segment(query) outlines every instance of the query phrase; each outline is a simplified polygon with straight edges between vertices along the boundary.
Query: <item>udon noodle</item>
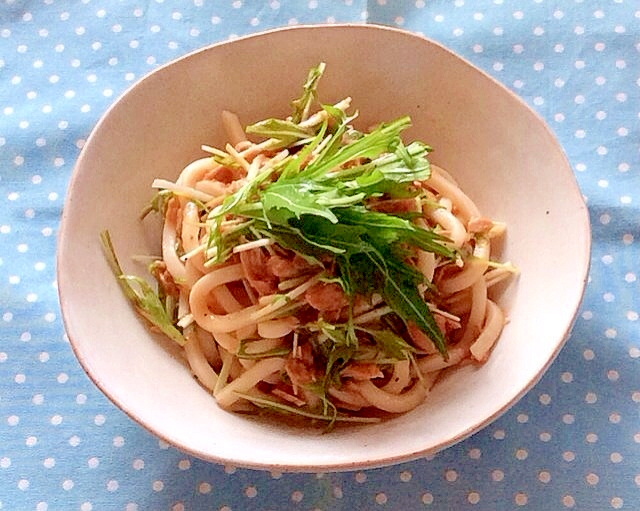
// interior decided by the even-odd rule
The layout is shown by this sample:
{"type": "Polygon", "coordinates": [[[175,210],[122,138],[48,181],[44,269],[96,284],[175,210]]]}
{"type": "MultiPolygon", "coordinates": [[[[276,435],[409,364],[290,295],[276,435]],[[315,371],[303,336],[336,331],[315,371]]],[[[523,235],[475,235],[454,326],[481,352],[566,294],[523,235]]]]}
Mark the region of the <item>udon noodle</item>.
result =
{"type": "MultiPolygon", "coordinates": [[[[353,117],[345,120],[350,98],[311,113],[311,97],[285,124],[309,135],[288,138],[271,136],[261,141],[250,141],[236,115],[226,111],[221,117],[230,141],[224,150],[203,146],[208,155],[185,166],[175,182],[157,179],[152,186],[160,190],[154,208],[163,215],[161,255],[150,267],[158,283],[158,295],[193,374],[223,409],[246,412],[266,410],[299,415],[308,419],[362,421],[377,420],[386,413],[403,414],[421,404],[444,370],[470,363],[484,363],[507,322],[503,310],[489,297],[491,288],[515,272],[510,264],[492,262],[491,243],[504,234],[505,226],[484,216],[447,171],[431,163],[417,179],[401,180],[403,193],[395,196],[392,189],[367,195],[356,204],[353,194],[336,200],[332,213],[345,214],[342,201],[364,213],[376,212],[376,219],[400,221],[416,231],[432,233],[437,251],[403,241],[401,263],[419,277],[415,292],[427,312],[433,329],[428,331],[399,310],[389,291],[389,273],[375,274],[382,284],[364,293],[349,285],[344,266],[337,264],[341,253],[337,248],[318,246],[302,236],[299,246],[270,220],[253,213],[268,203],[261,191],[278,181],[290,162],[298,158],[296,171],[301,175],[330,143],[339,118],[350,131],[353,117]],[[308,246],[316,247],[314,253],[304,253],[308,246]],[[315,144],[312,151],[305,144],[315,144]]],[[[357,155],[326,169],[324,175],[337,175],[370,163],[373,157],[357,155]]],[[[294,212],[286,226],[318,213],[294,212]]],[[[342,147],[350,145],[362,135],[350,138],[344,130],[342,147]]],[[[290,205],[279,205],[271,210],[281,214],[290,205]]]]}

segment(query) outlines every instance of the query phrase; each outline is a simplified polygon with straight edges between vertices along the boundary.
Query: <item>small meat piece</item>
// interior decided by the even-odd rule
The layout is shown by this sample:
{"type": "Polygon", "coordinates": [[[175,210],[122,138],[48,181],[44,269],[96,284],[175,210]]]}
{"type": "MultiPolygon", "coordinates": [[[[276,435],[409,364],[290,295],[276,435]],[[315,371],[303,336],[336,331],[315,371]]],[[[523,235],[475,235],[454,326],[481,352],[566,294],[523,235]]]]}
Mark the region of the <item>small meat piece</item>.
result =
{"type": "Polygon", "coordinates": [[[301,256],[296,253],[292,258],[288,258],[277,255],[274,255],[269,258],[267,265],[272,274],[273,274],[281,279],[287,279],[300,276],[312,270],[314,267],[301,256]]]}
{"type": "MultiPolygon", "coordinates": [[[[438,351],[433,342],[423,331],[419,329],[415,323],[409,322],[407,325],[408,332],[415,346],[428,353],[434,353],[438,351]]],[[[441,332],[447,337],[451,331],[460,328],[460,324],[453,320],[439,314],[434,314],[434,321],[441,332]]]]}
{"type": "Polygon", "coordinates": [[[354,362],[347,365],[339,374],[343,377],[348,377],[358,381],[362,381],[384,377],[384,375],[377,364],[373,363],[358,362],[354,362]]]}
{"type": "Polygon", "coordinates": [[[378,212],[389,213],[397,213],[418,212],[419,210],[418,204],[414,198],[410,198],[406,199],[398,199],[380,200],[370,203],[370,209],[378,212]]]}
{"type": "Polygon", "coordinates": [[[421,330],[420,330],[416,324],[412,322],[408,322],[407,326],[407,330],[415,346],[420,349],[428,353],[435,353],[437,350],[432,340],[421,330]]]}
{"type": "Polygon", "coordinates": [[[305,294],[306,301],[315,309],[319,311],[337,311],[348,305],[348,300],[341,286],[336,283],[330,283],[320,282],[307,290],[305,294]]]}
{"type": "Polygon", "coordinates": [[[467,228],[468,232],[473,234],[478,233],[487,233],[494,225],[491,219],[484,217],[472,217],[467,224],[467,228]]]}
{"type": "Polygon", "coordinates": [[[295,351],[290,354],[285,363],[284,368],[293,386],[294,393],[297,393],[297,389],[302,386],[314,383],[319,379],[319,372],[315,366],[313,358],[313,353],[311,345],[307,343],[302,345],[295,351]]]}
{"type": "Polygon", "coordinates": [[[179,297],[180,293],[180,290],[178,286],[175,282],[170,272],[168,271],[166,263],[162,261],[157,261],[152,264],[150,271],[157,281],[159,285],[167,296],[179,297]]]}
{"type": "Polygon", "coordinates": [[[251,286],[261,295],[267,295],[277,293],[278,278],[268,269],[268,262],[269,256],[260,248],[253,249],[240,252],[240,261],[242,265],[245,276],[251,286]]]}
{"type": "Polygon", "coordinates": [[[245,177],[246,173],[244,169],[221,166],[219,166],[207,172],[204,177],[205,179],[214,180],[228,185],[232,182],[240,179],[245,177]]]}

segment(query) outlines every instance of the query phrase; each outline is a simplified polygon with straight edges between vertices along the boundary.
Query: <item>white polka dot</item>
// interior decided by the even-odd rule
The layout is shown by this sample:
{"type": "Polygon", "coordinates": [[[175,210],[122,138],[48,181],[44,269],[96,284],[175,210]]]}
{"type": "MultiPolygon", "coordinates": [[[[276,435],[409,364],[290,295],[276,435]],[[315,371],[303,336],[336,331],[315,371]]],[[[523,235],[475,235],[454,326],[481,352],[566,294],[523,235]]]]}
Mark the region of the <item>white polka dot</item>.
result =
{"type": "Polygon", "coordinates": [[[585,397],[585,402],[589,404],[593,404],[597,402],[598,399],[596,394],[592,392],[588,392],[585,397]]]}
{"type": "Polygon", "coordinates": [[[385,493],[379,492],[381,493],[377,493],[375,497],[375,500],[377,504],[382,505],[386,504],[388,499],[385,493]]]}
{"type": "Polygon", "coordinates": [[[498,469],[494,469],[491,473],[491,477],[493,481],[498,482],[503,481],[504,477],[504,473],[502,470],[498,469]]]}
{"type": "Polygon", "coordinates": [[[514,495],[514,500],[515,504],[519,506],[523,506],[527,505],[528,501],[528,495],[525,493],[519,492],[514,495]]]}
{"type": "Polygon", "coordinates": [[[575,422],[575,416],[572,414],[567,414],[569,413],[562,415],[562,422],[567,425],[572,424],[575,422]]]}
{"type": "Polygon", "coordinates": [[[412,478],[412,473],[409,471],[402,471],[399,476],[400,480],[404,482],[409,482],[412,478]]]}
{"type": "Polygon", "coordinates": [[[118,481],[114,480],[109,480],[106,485],[106,487],[107,491],[112,492],[118,491],[119,485],[118,481]]]}
{"type": "Polygon", "coordinates": [[[11,465],[11,459],[7,457],[4,457],[0,458],[0,468],[5,469],[10,467],[11,465]]]}
{"type": "Polygon", "coordinates": [[[619,497],[613,497],[610,501],[611,507],[615,509],[619,509],[623,507],[624,503],[623,499],[619,497]]]}
{"type": "Polygon", "coordinates": [[[164,485],[163,481],[157,480],[152,483],[152,487],[153,491],[158,492],[162,491],[164,489],[164,485]]]}
{"type": "Polygon", "coordinates": [[[561,500],[563,505],[568,508],[573,508],[575,505],[575,500],[573,496],[569,495],[564,495],[561,500]]]}
{"type": "Polygon", "coordinates": [[[451,469],[449,469],[445,471],[444,476],[446,481],[451,482],[455,482],[458,478],[458,474],[455,470],[451,469]]]}
{"type": "Polygon", "coordinates": [[[482,453],[480,449],[478,448],[473,448],[469,450],[468,455],[470,459],[472,459],[476,460],[481,458],[482,453]]]}
{"type": "Polygon", "coordinates": [[[538,480],[543,483],[549,483],[551,480],[551,473],[545,470],[543,470],[538,473],[538,480]]]}
{"type": "Polygon", "coordinates": [[[34,436],[28,436],[25,440],[25,445],[28,447],[32,447],[38,444],[38,438],[34,436]]]}
{"type": "Polygon", "coordinates": [[[467,500],[469,503],[474,505],[480,502],[480,494],[475,491],[471,491],[467,496],[467,500]]]}
{"type": "Polygon", "coordinates": [[[29,480],[25,479],[20,479],[17,484],[18,489],[24,491],[28,489],[30,485],[29,480]]]}
{"type": "Polygon", "coordinates": [[[539,439],[544,442],[546,442],[550,441],[552,437],[551,433],[547,432],[543,432],[539,434],[539,439]]]}
{"type": "Polygon", "coordinates": [[[563,460],[567,462],[571,462],[575,460],[575,453],[571,451],[564,451],[562,455],[563,460]]]}
{"type": "Polygon", "coordinates": [[[590,485],[593,486],[599,483],[599,477],[597,474],[593,473],[588,473],[585,477],[586,482],[590,485]]]}
{"type": "Polygon", "coordinates": [[[620,453],[616,452],[614,452],[610,454],[610,460],[611,462],[616,464],[622,462],[623,458],[623,457],[620,453]]]}
{"type": "Polygon", "coordinates": [[[48,457],[49,458],[45,458],[43,462],[43,466],[48,469],[54,467],[56,463],[54,458],[48,457]]]}
{"type": "Polygon", "coordinates": [[[178,468],[182,471],[189,470],[191,467],[191,463],[189,460],[185,459],[178,461],[178,468]]]}
{"type": "Polygon", "coordinates": [[[52,416],[50,420],[50,423],[55,426],[60,425],[63,421],[63,417],[57,414],[53,416],[52,416]]]}
{"type": "Polygon", "coordinates": [[[514,455],[516,459],[521,460],[521,461],[527,459],[528,455],[528,451],[526,449],[520,448],[516,450],[514,455]]]}
{"type": "Polygon", "coordinates": [[[361,484],[365,482],[366,482],[367,478],[366,474],[363,472],[357,472],[354,477],[356,482],[361,484]]]}
{"type": "Polygon", "coordinates": [[[564,372],[561,374],[561,378],[562,382],[567,383],[571,383],[573,380],[573,374],[569,372],[564,372]]]}
{"type": "Polygon", "coordinates": [[[493,438],[499,440],[501,440],[505,438],[506,434],[504,430],[496,430],[493,434],[493,438]]]}
{"type": "Polygon", "coordinates": [[[249,498],[254,498],[256,497],[258,492],[255,486],[247,486],[244,491],[245,496],[249,498]]]}
{"type": "Polygon", "coordinates": [[[203,482],[198,485],[198,492],[201,494],[207,494],[211,493],[212,489],[212,485],[206,482],[203,482]]]}
{"type": "Polygon", "coordinates": [[[434,501],[434,496],[430,493],[426,492],[428,493],[423,493],[421,496],[421,502],[428,505],[433,503],[434,501]]]}
{"type": "Polygon", "coordinates": [[[67,491],[71,490],[74,486],[74,484],[73,480],[67,479],[62,482],[62,486],[63,490],[67,491]]]}
{"type": "Polygon", "coordinates": [[[81,439],[77,436],[75,435],[71,437],[70,437],[68,441],[68,442],[72,447],[76,447],[77,446],[81,443],[81,439]]]}
{"type": "Polygon", "coordinates": [[[115,438],[114,436],[112,443],[114,447],[122,447],[125,443],[125,442],[124,438],[120,436],[116,436],[115,438]]]}

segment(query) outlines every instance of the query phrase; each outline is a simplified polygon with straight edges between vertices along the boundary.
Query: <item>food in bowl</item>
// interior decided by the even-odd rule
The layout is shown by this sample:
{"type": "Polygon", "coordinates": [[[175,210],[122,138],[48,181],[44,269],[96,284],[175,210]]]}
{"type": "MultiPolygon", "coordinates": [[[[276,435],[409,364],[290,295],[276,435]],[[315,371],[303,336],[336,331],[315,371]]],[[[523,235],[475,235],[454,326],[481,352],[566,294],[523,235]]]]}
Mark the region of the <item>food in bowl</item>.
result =
{"type": "Polygon", "coordinates": [[[183,452],[217,463],[268,470],[313,472],[354,470],[393,464],[433,454],[477,432],[509,409],[538,381],[565,342],[584,290],[589,261],[589,216],[568,161],[549,127],[525,103],[495,80],[438,43],[402,30],[375,25],[290,26],[207,46],[167,63],[140,79],[106,111],[84,144],[71,176],[61,221],[57,251],[57,285],[64,322],[70,345],[89,378],[123,412],[154,435],[183,452]],[[325,435],[323,427],[290,426],[288,421],[229,413],[193,377],[179,345],[148,329],[126,299],[106,260],[98,233],[107,228],[125,274],[145,275],[146,269],[135,260],[139,254],[160,254],[158,215],[150,215],[143,223],[135,220],[154,193],[150,185],[158,176],[175,182],[181,168],[202,155],[202,142],[224,148],[227,139],[218,117],[227,108],[246,122],[290,114],[288,99],[299,96],[300,83],[311,66],[325,61],[328,68],[317,89],[322,100],[333,104],[348,95],[359,110],[358,125],[364,128],[409,114],[413,125],[402,133],[407,140],[426,140],[434,149],[428,160],[455,174],[456,180],[485,216],[505,222],[509,229],[491,246],[494,257],[518,264],[519,278],[490,288],[490,294],[510,318],[484,364],[464,364],[444,373],[422,403],[410,411],[365,426],[344,424],[325,435]]]}
{"type": "Polygon", "coordinates": [[[378,124],[363,132],[354,127],[359,113],[352,111],[350,96],[332,105],[320,104],[316,88],[326,68],[323,62],[309,71],[301,97],[292,102],[293,113],[285,118],[267,118],[243,128],[237,116],[225,110],[223,118],[229,141],[224,150],[203,145],[208,155],[187,165],[176,180],[156,179],[152,187],[159,190],[144,215],[154,212],[162,215],[161,254],[148,265],[158,287],[154,290],[144,278],[123,273],[108,231],[101,236],[111,267],[128,298],[146,321],[181,346],[193,374],[224,409],[248,413],[276,413],[332,426],[340,422],[376,422],[389,414],[407,413],[423,402],[442,374],[466,363],[485,363],[507,320],[503,311],[488,295],[488,289],[516,273],[514,265],[492,261],[491,242],[504,236],[505,225],[485,217],[447,171],[429,162],[430,146],[416,140],[405,145],[401,135],[412,124],[408,115],[378,124]]]}

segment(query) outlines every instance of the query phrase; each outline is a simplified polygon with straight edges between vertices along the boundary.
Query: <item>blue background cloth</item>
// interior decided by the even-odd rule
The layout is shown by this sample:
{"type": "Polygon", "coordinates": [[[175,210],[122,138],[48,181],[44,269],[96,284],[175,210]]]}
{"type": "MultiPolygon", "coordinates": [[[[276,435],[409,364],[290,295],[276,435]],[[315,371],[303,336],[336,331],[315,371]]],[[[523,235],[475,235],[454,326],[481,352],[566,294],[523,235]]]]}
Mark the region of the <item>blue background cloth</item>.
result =
{"type": "Polygon", "coordinates": [[[168,0],[43,0],[37,1],[1,0],[0,5],[0,510],[171,510],[377,510],[640,509],[640,342],[639,315],[640,231],[640,4],[635,0],[343,0],[243,0],[172,2],[168,0]],[[55,254],[59,218],[73,165],[87,136],[105,109],[132,83],[157,66],[200,46],[277,26],[328,22],[382,23],[421,33],[450,47],[512,89],[546,119],[564,147],[590,210],[593,235],[592,265],[585,298],[569,341],[542,380],[504,416],[467,440],[432,457],[376,470],[319,474],[284,474],[255,471],[207,463],[183,454],[154,438],[111,404],[86,377],[72,353],[62,325],[56,293],[55,254]]]}

